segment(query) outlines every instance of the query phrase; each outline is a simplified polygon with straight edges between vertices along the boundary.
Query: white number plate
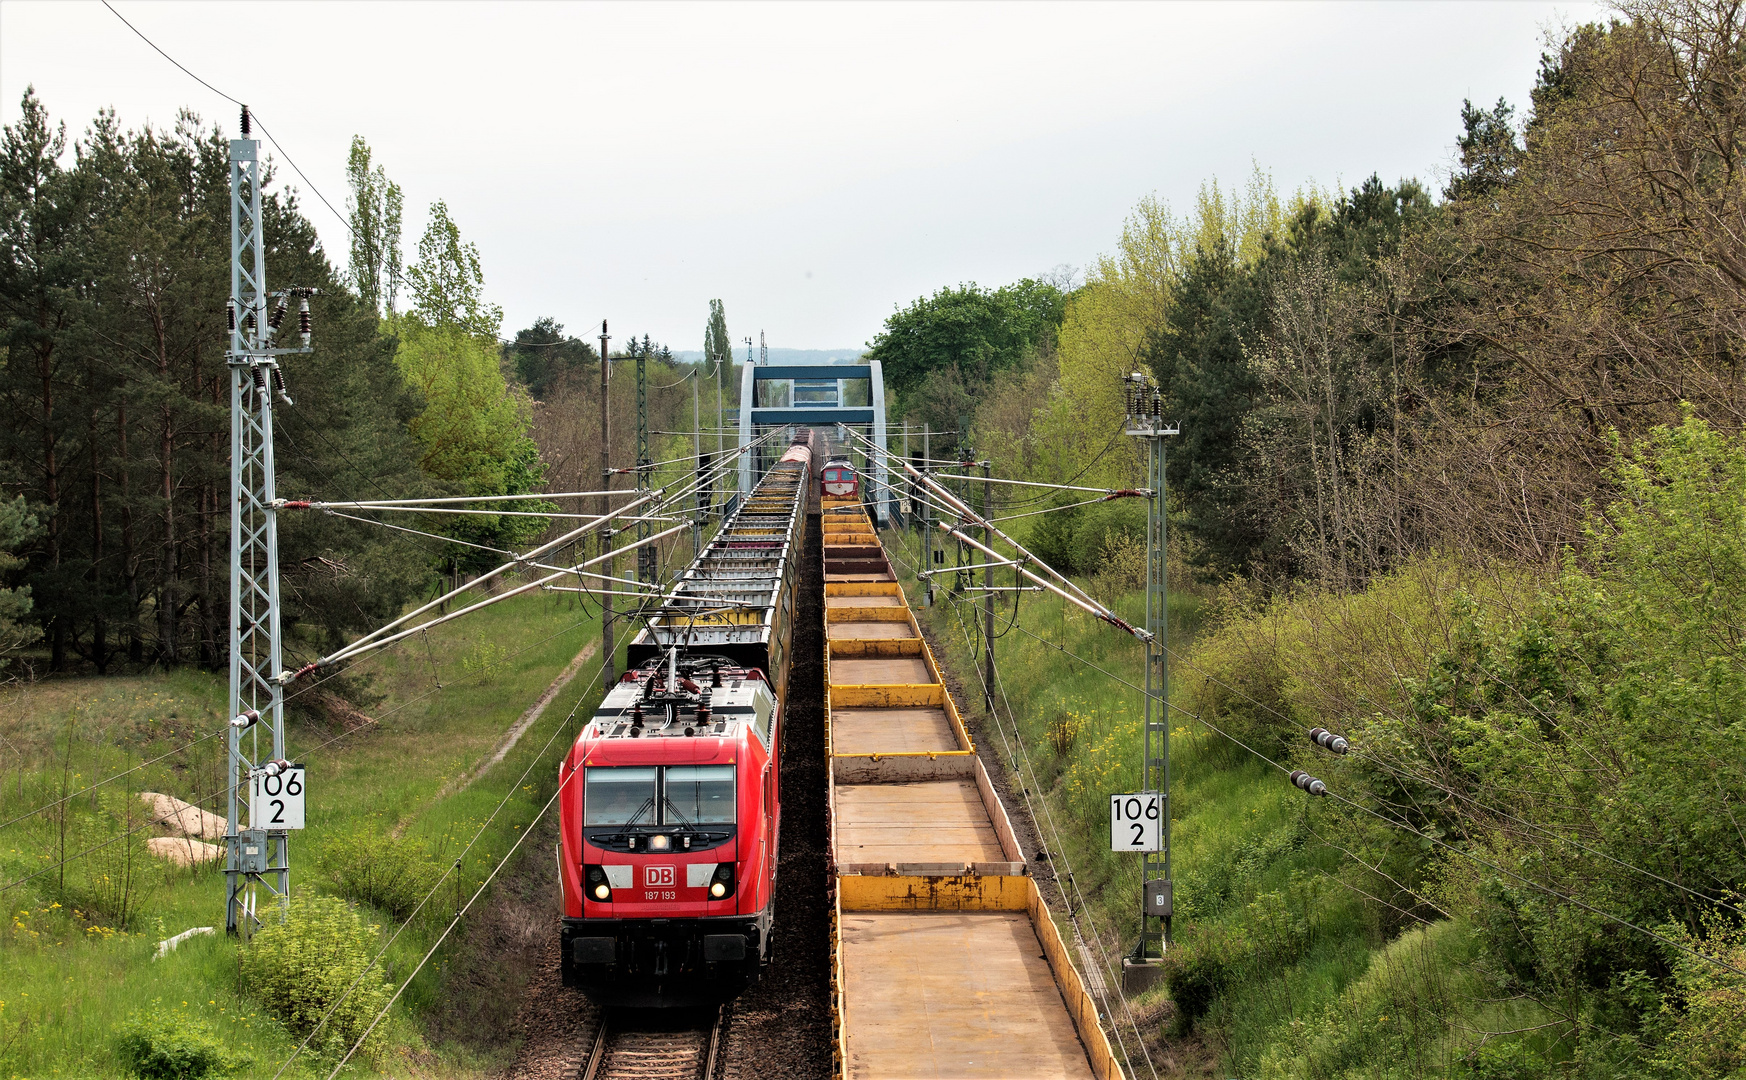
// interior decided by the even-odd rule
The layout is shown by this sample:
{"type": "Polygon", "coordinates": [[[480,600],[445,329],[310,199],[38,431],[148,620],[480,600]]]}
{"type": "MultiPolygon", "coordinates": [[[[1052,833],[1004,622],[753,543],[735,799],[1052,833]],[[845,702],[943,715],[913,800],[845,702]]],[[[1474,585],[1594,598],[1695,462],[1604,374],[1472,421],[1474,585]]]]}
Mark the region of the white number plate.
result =
{"type": "Polygon", "coordinates": [[[274,775],[257,772],[252,778],[250,796],[250,824],[252,828],[272,830],[300,830],[305,828],[306,779],[304,766],[298,765],[274,775]]]}
{"type": "Polygon", "coordinates": [[[1120,852],[1157,852],[1163,850],[1163,795],[1154,791],[1111,795],[1110,801],[1111,849],[1120,852]]]}

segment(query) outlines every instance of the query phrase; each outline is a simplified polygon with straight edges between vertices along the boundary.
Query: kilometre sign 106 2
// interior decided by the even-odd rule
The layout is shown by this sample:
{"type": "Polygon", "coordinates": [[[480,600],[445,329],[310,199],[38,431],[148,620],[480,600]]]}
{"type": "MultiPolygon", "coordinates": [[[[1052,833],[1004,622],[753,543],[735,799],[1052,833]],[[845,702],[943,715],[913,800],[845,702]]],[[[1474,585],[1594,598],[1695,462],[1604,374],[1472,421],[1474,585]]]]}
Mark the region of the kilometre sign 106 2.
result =
{"type": "Polygon", "coordinates": [[[250,795],[250,823],[253,828],[272,830],[299,830],[305,828],[305,811],[306,791],[305,768],[300,763],[270,774],[260,769],[251,776],[250,795]]]}
{"type": "Polygon", "coordinates": [[[1162,850],[1163,795],[1159,792],[1152,791],[1111,795],[1110,800],[1111,851],[1124,852],[1156,852],[1162,850]]]}

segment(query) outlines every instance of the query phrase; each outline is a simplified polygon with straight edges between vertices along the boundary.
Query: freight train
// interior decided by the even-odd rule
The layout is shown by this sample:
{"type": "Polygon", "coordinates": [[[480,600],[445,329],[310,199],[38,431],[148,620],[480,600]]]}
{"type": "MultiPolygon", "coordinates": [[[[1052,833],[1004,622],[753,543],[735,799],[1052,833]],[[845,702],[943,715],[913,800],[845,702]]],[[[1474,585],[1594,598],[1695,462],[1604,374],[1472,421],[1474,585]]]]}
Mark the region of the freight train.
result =
{"type": "Polygon", "coordinates": [[[727,1000],[753,983],[769,958],[781,816],[780,767],[791,644],[808,502],[812,492],[813,433],[803,430],[667,594],[659,611],[627,647],[627,672],[607,694],[560,767],[561,838],[557,850],[562,897],[561,980],[605,1004],[641,1007],[687,1006],[727,1000]]]}

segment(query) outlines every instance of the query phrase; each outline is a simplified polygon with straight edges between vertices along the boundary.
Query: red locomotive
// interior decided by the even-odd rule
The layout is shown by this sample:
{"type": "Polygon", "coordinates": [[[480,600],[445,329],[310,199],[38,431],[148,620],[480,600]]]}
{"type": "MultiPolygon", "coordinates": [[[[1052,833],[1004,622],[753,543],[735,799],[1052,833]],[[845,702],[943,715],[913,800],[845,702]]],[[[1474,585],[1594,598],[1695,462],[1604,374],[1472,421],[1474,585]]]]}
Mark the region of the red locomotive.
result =
{"type": "Polygon", "coordinates": [[[826,461],[821,473],[821,494],[826,497],[841,498],[853,498],[858,492],[857,474],[849,458],[845,456],[833,456],[826,461]]]}
{"type": "Polygon", "coordinates": [[[810,431],[793,444],[670,591],[657,617],[628,645],[626,675],[612,688],[560,767],[561,842],[557,851],[562,892],[561,980],[606,1004],[631,1006],[683,1006],[726,1000],[752,983],[769,957],[780,820],[779,772],[789,654],[812,458],[810,431]]]}

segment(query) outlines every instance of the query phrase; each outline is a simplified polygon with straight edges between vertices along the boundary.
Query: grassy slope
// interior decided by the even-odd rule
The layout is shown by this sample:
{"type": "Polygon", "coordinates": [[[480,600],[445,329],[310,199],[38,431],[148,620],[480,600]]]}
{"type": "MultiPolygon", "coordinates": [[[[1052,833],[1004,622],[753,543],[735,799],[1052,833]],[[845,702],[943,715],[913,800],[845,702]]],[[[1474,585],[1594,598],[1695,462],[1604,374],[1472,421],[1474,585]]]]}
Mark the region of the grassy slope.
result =
{"type": "MultiPolygon", "coordinates": [[[[411,641],[367,666],[385,699],[366,712],[382,721],[315,751],[338,731],[297,725],[289,735],[293,757],[308,761],[311,792],[308,830],[292,839],[294,883],[314,885],[325,844],[354,830],[367,830],[388,844],[392,830],[445,861],[451,861],[513,787],[513,795],[466,859],[461,876],[464,894],[473,891],[549,795],[565,734],[541,751],[582,696],[597,697],[590,663],[506,759],[462,792],[437,799],[446,782],[490,752],[504,732],[598,630],[598,619],[585,617],[565,600],[536,596],[512,600],[411,641]]],[[[294,1044],[237,989],[235,945],[219,936],[195,939],[164,960],[149,959],[157,940],[193,926],[222,925],[222,873],[169,869],[120,842],[69,864],[64,890],[58,873],[40,877],[3,893],[10,917],[0,932],[0,1076],[112,1075],[120,1071],[111,1050],[114,1025],[140,1007],[189,1008],[221,1021],[228,1043],[256,1062],[245,1075],[271,1076],[294,1044]],[[132,853],[137,912],[119,929],[115,882],[124,880],[132,853]]],[[[0,822],[58,797],[64,775],[72,791],[221,726],[224,712],[223,676],[183,671],[139,677],[58,681],[0,691],[0,752],[6,758],[0,822]]],[[[187,799],[216,787],[223,769],[221,739],[213,739],[97,793],[71,800],[63,850],[58,815],[39,815],[0,830],[0,872],[8,883],[115,833],[139,790],[164,790],[187,799]]],[[[395,1044],[417,1045],[415,1011],[432,1001],[442,979],[440,954],[397,1007],[395,1044]]],[[[386,960],[390,974],[403,979],[434,940],[443,922],[419,920],[404,933],[386,960]]],[[[465,1063],[426,1060],[425,1071],[470,1072],[465,1063]]],[[[443,915],[453,911],[453,887],[444,885],[443,915]]],[[[222,797],[203,804],[223,813],[222,797]]]]}
{"type": "MultiPolygon", "coordinates": [[[[1543,1020],[1526,1006],[1490,1003],[1470,971],[1474,945],[1464,925],[1444,922],[1428,928],[1402,919],[1385,920],[1340,877],[1348,857],[1316,839],[1317,804],[1312,804],[1271,767],[1213,735],[1186,712],[1172,709],[1173,857],[1179,955],[1199,955],[1216,991],[1191,1040],[1180,1026],[1157,1046],[1176,1073],[1190,1076],[1399,1078],[1449,1075],[1469,1050],[1462,1031],[1526,1028],[1543,1020]]],[[[1062,848],[1092,909],[1091,921],[1112,955],[1131,950],[1138,926],[1139,860],[1108,851],[1108,794],[1137,789],[1143,695],[1109,676],[1143,685],[1144,661],[1139,643],[1047,594],[1022,593],[1019,625],[996,642],[999,683],[1028,749],[1018,782],[1042,792],[1061,836],[1057,842],[1043,825],[1045,843],[1062,848]],[[1060,645],[1111,673],[1104,674],[1036,638],[1060,645]]],[[[948,651],[946,661],[964,678],[966,696],[980,696],[979,647],[970,607],[943,602],[927,610],[908,569],[920,562],[916,539],[887,534],[914,605],[948,651]]],[[[1191,656],[1202,601],[1179,594],[1171,607],[1173,651],[1191,656]]],[[[1163,1036],[1166,991],[1159,987],[1140,998],[1141,1015],[1159,1017],[1149,1035],[1163,1036]]],[[[1115,605],[1134,624],[1143,619],[1143,596],[1127,596],[1115,605]]],[[[1186,707],[1188,668],[1177,664],[1171,698],[1186,707]]],[[[997,637],[1012,619],[1007,607],[996,609],[997,637]]]]}

